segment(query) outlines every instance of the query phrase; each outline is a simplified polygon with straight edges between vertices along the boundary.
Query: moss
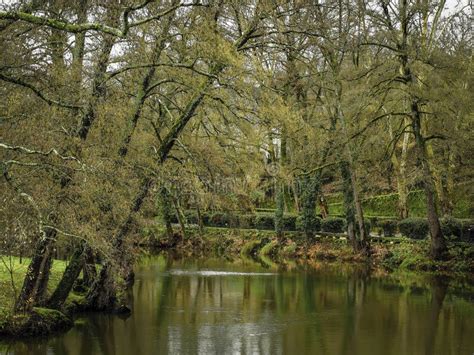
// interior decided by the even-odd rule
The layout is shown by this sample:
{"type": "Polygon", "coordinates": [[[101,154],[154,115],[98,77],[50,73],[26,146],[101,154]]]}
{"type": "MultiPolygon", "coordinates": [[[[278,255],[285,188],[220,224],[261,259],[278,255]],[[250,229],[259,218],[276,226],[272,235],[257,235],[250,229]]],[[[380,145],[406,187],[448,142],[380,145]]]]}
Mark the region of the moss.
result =
{"type": "Polygon", "coordinates": [[[262,256],[268,256],[274,254],[276,249],[278,245],[278,243],[275,239],[274,241],[271,241],[263,246],[260,251],[259,255],[262,256]]]}
{"type": "Polygon", "coordinates": [[[246,255],[246,256],[254,254],[261,243],[259,240],[251,240],[243,245],[243,246],[240,253],[242,255],[246,255]]]}
{"type": "Polygon", "coordinates": [[[68,296],[68,297],[63,308],[64,312],[68,314],[72,314],[78,312],[86,310],[88,305],[87,304],[86,295],[84,294],[80,294],[73,292],[71,292],[68,296]]]}
{"type": "Polygon", "coordinates": [[[289,257],[294,255],[296,251],[297,247],[297,244],[293,242],[289,243],[289,244],[282,248],[281,252],[281,256],[285,257],[289,257]]]}
{"type": "Polygon", "coordinates": [[[73,326],[73,322],[71,318],[68,317],[60,311],[44,308],[35,307],[30,314],[13,315],[3,322],[3,326],[0,330],[0,334],[4,336],[17,337],[29,337],[47,335],[59,331],[68,329],[73,326]]]}

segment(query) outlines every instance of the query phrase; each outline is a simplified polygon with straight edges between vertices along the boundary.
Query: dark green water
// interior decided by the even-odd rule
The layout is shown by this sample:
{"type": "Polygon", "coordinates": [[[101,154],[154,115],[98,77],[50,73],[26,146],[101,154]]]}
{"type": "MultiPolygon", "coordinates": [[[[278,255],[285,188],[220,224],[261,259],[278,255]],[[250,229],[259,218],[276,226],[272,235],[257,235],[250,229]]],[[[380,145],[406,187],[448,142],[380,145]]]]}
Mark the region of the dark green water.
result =
{"type": "Polygon", "coordinates": [[[452,284],[433,278],[405,278],[401,281],[386,277],[368,276],[366,272],[320,267],[301,267],[285,271],[242,260],[232,262],[215,259],[185,261],[166,259],[162,257],[148,257],[136,269],[136,283],[130,296],[133,302],[133,314],[127,319],[97,314],[81,316],[69,332],[53,337],[0,345],[0,353],[15,354],[132,354],[346,354],[354,355],[391,354],[395,355],[414,354],[470,355],[474,353],[474,310],[473,295],[458,296],[452,293],[452,284]]]}

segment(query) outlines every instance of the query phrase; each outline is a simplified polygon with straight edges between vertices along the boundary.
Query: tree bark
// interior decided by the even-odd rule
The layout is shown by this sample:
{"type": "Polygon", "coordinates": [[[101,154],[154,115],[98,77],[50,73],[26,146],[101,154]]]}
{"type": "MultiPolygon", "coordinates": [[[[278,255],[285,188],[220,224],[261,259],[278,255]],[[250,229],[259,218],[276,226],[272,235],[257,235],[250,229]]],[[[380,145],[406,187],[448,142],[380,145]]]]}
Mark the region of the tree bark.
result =
{"type": "Polygon", "coordinates": [[[55,309],[59,309],[62,307],[68,296],[85,263],[85,257],[89,248],[84,241],[79,248],[75,248],[74,252],[68,264],[60,281],[55,290],[47,302],[47,307],[55,309]]]}
{"type": "Polygon", "coordinates": [[[30,311],[34,305],[38,302],[39,298],[44,295],[45,287],[49,276],[51,264],[51,253],[54,239],[56,234],[55,230],[49,228],[44,231],[44,234],[37,243],[33,256],[27,270],[22,287],[14,307],[14,311],[17,313],[30,311]]]}
{"type": "Polygon", "coordinates": [[[432,173],[430,169],[426,148],[426,143],[421,131],[421,115],[417,101],[413,101],[411,107],[411,113],[413,132],[414,132],[416,145],[418,149],[423,177],[427,208],[427,216],[431,239],[431,256],[436,260],[442,259],[446,256],[447,248],[446,242],[441,229],[436,204],[436,195],[432,173]]]}

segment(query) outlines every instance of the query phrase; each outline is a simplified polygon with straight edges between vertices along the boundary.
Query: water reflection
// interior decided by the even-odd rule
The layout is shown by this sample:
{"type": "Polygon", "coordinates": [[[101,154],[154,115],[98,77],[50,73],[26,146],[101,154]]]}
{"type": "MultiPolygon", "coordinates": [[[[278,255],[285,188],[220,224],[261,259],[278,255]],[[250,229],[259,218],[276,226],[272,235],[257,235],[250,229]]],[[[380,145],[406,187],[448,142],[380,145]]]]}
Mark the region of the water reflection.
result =
{"type": "Polygon", "coordinates": [[[472,354],[474,348],[474,304],[448,293],[448,283],[446,279],[434,278],[423,281],[428,287],[413,287],[413,282],[395,283],[385,278],[371,278],[366,270],[345,272],[310,268],[294,271],[278,271],[274,265],[272,269],[247,261],[228,262],[216,259],[198,260],[174,260],[161,257],[145,259],[137,269],[135,286],[130,295],[133,305],[133,315],[127,319],[97,314],[82,317],[75,328],[64,335],[40,341],[20,342],[10,345],[1,345],[0,350],[12,354],[240,354],[472,354]]]}

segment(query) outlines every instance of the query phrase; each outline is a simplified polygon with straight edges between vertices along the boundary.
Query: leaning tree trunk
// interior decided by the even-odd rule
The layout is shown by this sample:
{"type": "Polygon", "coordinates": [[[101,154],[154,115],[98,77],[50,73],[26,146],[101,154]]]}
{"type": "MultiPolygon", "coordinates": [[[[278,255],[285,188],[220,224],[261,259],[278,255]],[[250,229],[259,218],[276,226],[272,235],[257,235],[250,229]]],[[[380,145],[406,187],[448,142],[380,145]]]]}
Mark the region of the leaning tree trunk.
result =
{"type": "MultiPolygon", "coordinates": [[[[210,74],[211,74],[198,90],[198,91],[189,101],[180,116],[174,123],[166,135],[161,141],[160,147],[157,152],[158,160],[158,167],[160,167],[166,160],[177,139],[185,128],[204,98],[207,90],[212,86],[215,81],[215,77],[219,75],[224,69],[225,65],[221,63],[217,63],[211,67],[210,74]]],[[[123,279],[120,274],[120,271],[114,270],[111,263],[107,262],[102,268],[99,276],[89,291],[87,297],[88,305],[96,309],[116,309],[117,305],[122,301],[123,289],[123,279]]],[[[124,259],[124,250],[123,246],[126,237],[130,229],[134,216],[140,209],[153,184],[153,180],[149,178],[145,178],[142,183],[132,205],[127,218],[120,228],[113,240],[114,256],[115,261],[119,263],[124,259]]],[[[246,44],[256,30],[260,20],[260,16],[255,16],[247,30],[241,35],[234,44],[235,49],[240,49],[246,44]]]]}
{"type": "Polygon", "coordinates": [[[415,141],[419,152],[422,171],[427,208],[427,216],[431,239],[431,254],[434,259],[437,260],[444,258],[447,251],[447,245],[441,229],[436,204],[436,194],[433,179],[428,160],[425,140],[421,132],[421,113],[417,102],[413,100],[411,107],[412,126],[415,137],[415,141]]]}
{"type": "Polygon", "coordinates": [[[21,290],[14,307],[14,312],[29,312],[32,308],[44,294],[51,267],[51,254],[54,243],[54,239],[56,234],[55,230],[49,228],[44,231],[44,234],[37,243],[33,256],[27,270],[21,290]]]}
{"type": "Polygon", "coordinates": [[[114,254],[112,259],[104,264],[96,281],[94,282],[87,295],[87,302],[90,308],[98,310],[114,310],[124,302],[124,289],[127,285],[126,279],[129,277],[131,267],[128,263],[129,259],[124,245],[125,239],[131,228],[135,214],[140,210],[142,205],[152,186],[153,182],[152,178],[144,178],[137,194],[134,199],[127,218],[119,229],[113,240],[113,244],[114,254]],[[114,267],[112,261],[117,264],[114,267]]]}
{"type": "Polygon", "coordinates": [[[158,200],[160,213],[166,228],[166,237],[169,238],[173,237],[172,218],[173,213],[171,204],[172,204],[169,192],[166,187],[162,185],[159,189],[158,200]]]}
{"type": "Polygon", "coordinates": [[[87,246],[85,253],[85,261],[83,267],[83,285],[86,287],[91,287],[93,283],[97,276],[97,273],[95,259],[94,254],[92,248],[88,247],[87,246]]]}
{"type": "Polygon", "coordinates": [[[55,290],[49,299],[47,305],[49,308],[58,309],[62,307],[68,296],[85,263],[85,259],[87,252],[89,248],[86,243],[87,242],[82,242],[80,247],[75,249],[67,267],[66,268],[60,281],[55,290]]]}

